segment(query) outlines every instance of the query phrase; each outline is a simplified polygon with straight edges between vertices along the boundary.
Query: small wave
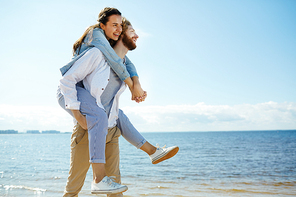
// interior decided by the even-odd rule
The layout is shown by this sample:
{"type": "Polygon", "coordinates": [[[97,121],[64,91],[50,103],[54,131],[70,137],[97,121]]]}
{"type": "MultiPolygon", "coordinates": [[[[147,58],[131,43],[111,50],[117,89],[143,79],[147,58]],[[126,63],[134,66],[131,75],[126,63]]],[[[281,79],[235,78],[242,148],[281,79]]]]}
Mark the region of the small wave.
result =
{"type": "Polygon", "coordinates": [[[4,186],[5,190],[20,189],[24,189],[33,191],[38,192],[45,192],[46,190],[47,189],[36,188],[24,186],[10,185],[6,185],[4,186]]]}
{"type": "Polygon", "coordinates": [[[166,194],[156,193],[147,193],[143,194],[140,194],[140,196],[168,196],[166,194]]]}
{"type": "MultiPolygon", "coordinates": [[[[138,194],[141,196],[150,196],[148,197],[153,196],[159,197],[162,196],[167,197],[168,195],[167,194],[157,193],[146,193],[142,194],[138,194]]],[[[169,195],[172,197],[183,197],[185,196],[181,195],[175,194],[177,195],[169,195]]]]}
{"type": "Polygon", "coordinates": [[[153,190],[156,189],[170,189],[171,187],[157,186],[156,187],[152,187],[148,188],[153,190]]]}
{"type": "Polygon", "coordinates": [[[61,177],[57,176],[49,178],[55,180],[62,179],[61,177]]]}
{"type": "Polygon", "coordinates": [[[291,181],[293,182],[264,182],[260,183],[254,182],[238,182],[237,184],[254,186],[260,185],[269,186],[276,186],[274,187],[281,186],[296,186],[296,181],[291,181]]]}
{"type": "Polygon", "coordinates": [[[295,186],[296,184],[295,180],[294,182],[278,182],[273,184],[273,186],[295,186]]]}
{"type": "Polygon", "coordinates": [[[214,192],[218,192],[233,193],[244,193],[249,194],[247,193],[252,194],[260,194],[273,195],[277,195],[280,193],[274,192],[260,191],[256,191],[245,189],[224,189],[214,188],[209,189],[214,192]]]}

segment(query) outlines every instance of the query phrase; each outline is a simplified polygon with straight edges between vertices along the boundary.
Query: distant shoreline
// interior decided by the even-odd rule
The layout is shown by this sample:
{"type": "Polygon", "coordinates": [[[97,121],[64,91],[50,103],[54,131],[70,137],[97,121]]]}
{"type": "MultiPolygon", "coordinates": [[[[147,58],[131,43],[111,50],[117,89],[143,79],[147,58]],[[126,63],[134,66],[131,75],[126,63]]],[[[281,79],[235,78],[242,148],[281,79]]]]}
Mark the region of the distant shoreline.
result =
{"type": "Polygon", "coordinates": [[[25,132],[19,132],[16,130],[0,130],[0,134],[70,134],[73,132],[62,132],[54,130],[46,130],[41,132],[38,130],[28,130],[25,132]]]}
{"type": "MultiPolygon", "coordinates": [[[[140,133],[178,133],[184,133],[184,132],[188,133],[192,132],[193,133],[210,133],[229,132],[288,132],[286,131],[292,132],[296,132],[296,129],[291,129],[283,130],[278,129],[274,130],[241,130],[223,131],[144,131],[140,133]]],[[[25,132],[19,132],[15,130],[0,130],[0,134],[72,134],[72,132],[62,132],[54,130],[48,130],[40,132],[39,130],[29,130],[25,132]]]]}

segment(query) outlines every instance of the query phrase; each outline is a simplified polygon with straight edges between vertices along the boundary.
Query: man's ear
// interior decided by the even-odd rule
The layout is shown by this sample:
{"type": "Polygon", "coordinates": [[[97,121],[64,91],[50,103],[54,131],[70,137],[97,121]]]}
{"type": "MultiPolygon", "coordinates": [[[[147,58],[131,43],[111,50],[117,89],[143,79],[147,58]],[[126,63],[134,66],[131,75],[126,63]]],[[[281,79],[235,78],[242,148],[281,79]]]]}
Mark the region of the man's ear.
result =
{"type": "Polygon", "coordinates": [[[105,25],[102,23],[100,23],[100,28],[104,30],[105,30],[105,25]]]}

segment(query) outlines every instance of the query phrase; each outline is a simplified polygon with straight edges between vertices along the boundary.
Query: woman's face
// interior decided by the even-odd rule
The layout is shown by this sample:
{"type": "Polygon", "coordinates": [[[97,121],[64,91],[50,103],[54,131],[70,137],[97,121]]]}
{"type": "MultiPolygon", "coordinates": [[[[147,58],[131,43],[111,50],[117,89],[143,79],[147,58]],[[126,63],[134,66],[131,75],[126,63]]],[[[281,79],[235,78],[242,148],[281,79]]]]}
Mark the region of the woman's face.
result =
{"type": "Polygon", "coordinates": [[[119,15],[112,15],[109,17],[109,21],[105,25],[101,23],[101,28],[103,29],[108,40],[111,39],[117,41],[122,31],[122,17],[119,15]]]}

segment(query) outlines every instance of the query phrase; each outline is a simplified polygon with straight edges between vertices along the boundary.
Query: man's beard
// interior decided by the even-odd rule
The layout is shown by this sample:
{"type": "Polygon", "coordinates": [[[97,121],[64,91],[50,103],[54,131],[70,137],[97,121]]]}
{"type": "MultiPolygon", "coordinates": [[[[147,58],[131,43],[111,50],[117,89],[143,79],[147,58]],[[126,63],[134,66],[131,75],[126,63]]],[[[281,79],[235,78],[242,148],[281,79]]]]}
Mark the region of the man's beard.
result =
{"type": "Polygon", "coordinates": [[[128,50],[134,50],[136,48],[136,44],[133,42],[132,38],[127,37],[126,34],[123,34],[122,37],[122,41],[124,45],[124,46],[128,48],[128,50]]]}

